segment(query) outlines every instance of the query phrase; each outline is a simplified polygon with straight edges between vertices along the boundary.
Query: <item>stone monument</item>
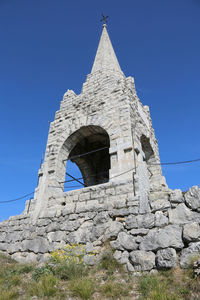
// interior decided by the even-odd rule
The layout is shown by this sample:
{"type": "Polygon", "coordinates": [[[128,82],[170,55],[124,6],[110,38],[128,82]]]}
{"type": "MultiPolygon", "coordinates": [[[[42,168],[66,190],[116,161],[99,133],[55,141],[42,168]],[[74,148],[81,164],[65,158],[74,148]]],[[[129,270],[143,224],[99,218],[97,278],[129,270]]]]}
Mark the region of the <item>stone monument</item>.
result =
{"type": "Polygon", "coordinates": [[[61,101],[60,110],[56,112],[55,119],[50,125],[48,138],[44,160],[38,174],[38,184],[32,201],[27,201],[24,212],[19,216],[11,217],[6,221],[0,223],[0,250],[10,255],[19,261],[40,261],[45,260],[49,252],[67,243],[77,243],[88,244],[98,252],[107,239],[115,250],[114,255],[117,260],[125,265],[130,271],[149,270],[156,268],[169,268],[176,265],[180,254],[182,268],[187,265],[192,254],[200,252],[200,192],[198,187],[194,187],[184,194],[179,190],[172,191],[168,187],[162,174],[157,142],[154,132],[148,106],[143,106],[137,95],[133,78],[125,76],[121,69],[112,46],[105,23],[92,69],[83,85],[81,93],[77,96],[73,90],[68,90],[61,101]],[[84,181],[83,188],[76,190],[64,192],[64,185],[67,164],[69,160],[76,163],[81,172],[84,181]]]}

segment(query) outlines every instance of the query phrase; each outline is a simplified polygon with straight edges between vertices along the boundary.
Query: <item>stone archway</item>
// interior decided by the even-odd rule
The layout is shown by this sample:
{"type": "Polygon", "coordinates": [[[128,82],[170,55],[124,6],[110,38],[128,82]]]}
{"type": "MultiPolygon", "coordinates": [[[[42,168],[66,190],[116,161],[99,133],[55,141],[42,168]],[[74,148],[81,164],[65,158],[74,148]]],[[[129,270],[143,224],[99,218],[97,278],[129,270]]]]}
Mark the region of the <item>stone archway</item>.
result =
{"type": "Polygon", "coordinates": [[[88,125],[90,126],[84,126],[79,129],[69,136],[64,143],[61,148],[58,160],[58,165],[57,172],[60,182],[64,181],[65,174],[67,165],[66,160],[70,159],[73,162],[77,165],[81,172],[84,182],[84,186],[90,186],[104,183],[109,181],[110,158],[109,153],[110,141],[108,133],[100,126],[88,125]]]}

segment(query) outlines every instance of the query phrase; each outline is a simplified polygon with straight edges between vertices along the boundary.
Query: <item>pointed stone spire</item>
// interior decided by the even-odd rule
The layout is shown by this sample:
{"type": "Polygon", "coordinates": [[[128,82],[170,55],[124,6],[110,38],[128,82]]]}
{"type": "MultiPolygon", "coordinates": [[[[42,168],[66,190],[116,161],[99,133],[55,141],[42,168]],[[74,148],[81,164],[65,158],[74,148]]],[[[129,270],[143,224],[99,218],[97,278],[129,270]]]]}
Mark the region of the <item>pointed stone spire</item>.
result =
{"type": "Polygon", "coordinates": [[[110,70],[117,71],[122,73],[121,69],[116,56],[109,37],[106,27],[106,24],[103,24],[103,29],[99,44],[94,62],[91,73],[92,74],[97,71],[104,70],[110,70]]]}

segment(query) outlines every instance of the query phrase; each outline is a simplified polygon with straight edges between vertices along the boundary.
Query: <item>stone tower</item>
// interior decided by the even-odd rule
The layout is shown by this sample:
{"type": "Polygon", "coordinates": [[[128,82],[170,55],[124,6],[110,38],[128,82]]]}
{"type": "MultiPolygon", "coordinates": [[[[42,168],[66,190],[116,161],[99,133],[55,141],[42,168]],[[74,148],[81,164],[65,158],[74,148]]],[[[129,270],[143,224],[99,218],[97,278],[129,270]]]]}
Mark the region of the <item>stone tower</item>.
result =
{"type": "MultiPolygon", "coordinates": [[[[55,119],[50,125],[49,133],[44,161],[39,171],[39,180],[31,206],[31,214],[34,221],[48,212],[59,210],[59,205],[66,205],[65,199],[72,201],[77,198],[77,192],[80,199],[87,199],[88,188],[92,186],[93,195],[88,200],[97,199],[95,195],[115,186],[121,191],[122,197],[128,197],[131,202],[137,195],[139,213],[149,213],[149,197],[151,190],[158,190],[166,188],[165,180],[162,176],[157,142],[155,137],[148,106],[143,106],[137,96],[133,77],[126,77],[121,69],[111,43],[105,24],[104,23],[102,33],[91,73],[87,77],[80,94],[76,95],[73,90],[68,90],[61,101],[60,110],[56,112],[55,119]],[[84,182],[84,188],[78,191],[63,192],[67,162],[70,158],[80,169],[84,182]]],[[[119,197],[109,193],[113,199],[119,197]]]]}
{"type": "Polygon", "coordinates": [[[44,161],[39,171],[38,185],[35,191],[34,199],[27,201],[25,209],[21,215],[12,217],[5,221],[0,223],[0,251],[21,262],[34,261],[46,261],[52,250],[61,248],[67,244],[86,244],[87,251],[84,257],[85,263],[94,264],[96,260],[88,254],[92,248],[97,256],[102,254],[106,240],[114,250],[114,257],[130,271],[149,271],[156,268],[171,268],[180,262],[181,267],[187,267],[194,255],[200,255],[200,190],[197,186],[190,189],[185,193],[178,189],[173,191],[168,188],[161,171],[157,142],[154,133],[148,107],[142,105],[136,94],[134,79],[130,77],[126,78],[119,65],[107,32],[106,25],[104,25],[93,67],[85,82],[79,95],[70,90],[65,93],[59,110],[50,126],[44,161]],[[64,192],[64,186],[66,167],[69,160],[73,161],[79,167],[84,181],[84,187],[81,189],[64,192]]]}

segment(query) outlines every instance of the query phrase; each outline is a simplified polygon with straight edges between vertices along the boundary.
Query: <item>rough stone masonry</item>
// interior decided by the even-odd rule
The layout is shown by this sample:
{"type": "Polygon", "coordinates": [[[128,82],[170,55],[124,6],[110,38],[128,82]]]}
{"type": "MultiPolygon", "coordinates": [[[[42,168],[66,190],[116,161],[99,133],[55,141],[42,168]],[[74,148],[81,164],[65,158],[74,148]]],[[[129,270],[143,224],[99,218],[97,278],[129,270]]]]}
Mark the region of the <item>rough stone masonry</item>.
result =
{"type": "MultiPolygon", "coordinates": [[[[136,94],[134,79],[123,74],[118,62],[104,24],[102,33],[92,70],[83,85],[81,93],[77,96],[71,89],[65,93],[60,106],[60,110],[56,112],[55,119],[50,125],[45,157],[38,174],[39,180],[32,202],[27,201],[24,212],[18,216],[11,217],[6,221],[0,223],[0,250],[20,262],[33,261],[45,261],[52,250],[57,249],[68,243],[79,243],[86,244],[86,253],[94,250],[99,254],[104,243],[108,241],[114,250],[114,257],[130,271],[148,271],[161,268],[170,268],[179,264],[183,268],[187,267],[193,257],[200,254],[200,190],[196,185],[184,193],[180,190],[169,190],[161,171],[157,140],[155,136],[148,106],[143,106],[136,94]],[[84,182],[84,188],[72,191],[64,192],[65,173],[68,159],[72,161],[80,168],[84,182]]],[[[93,264],[95,260],[86,254],[85,259],[86,263],[93,264]]]]}

